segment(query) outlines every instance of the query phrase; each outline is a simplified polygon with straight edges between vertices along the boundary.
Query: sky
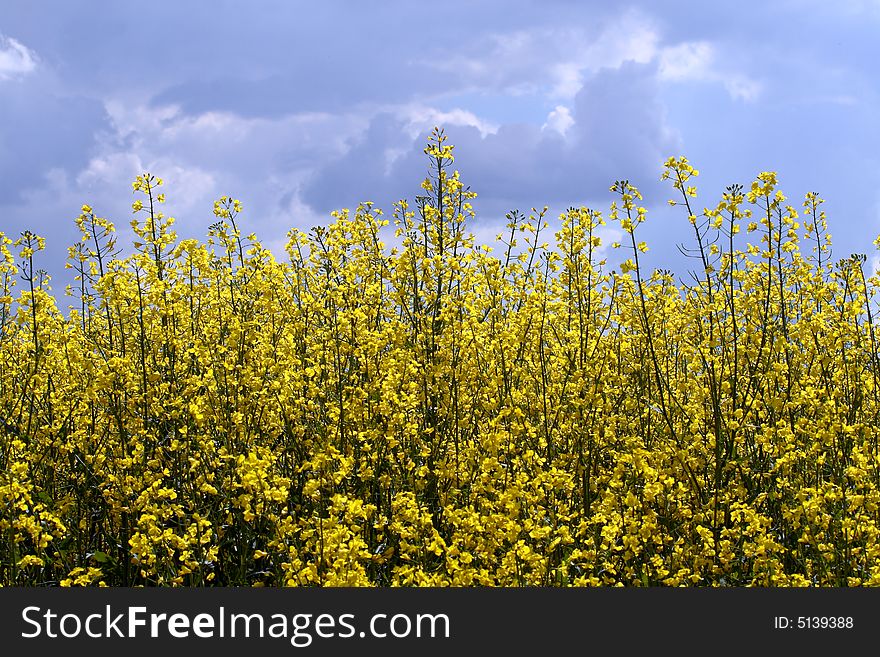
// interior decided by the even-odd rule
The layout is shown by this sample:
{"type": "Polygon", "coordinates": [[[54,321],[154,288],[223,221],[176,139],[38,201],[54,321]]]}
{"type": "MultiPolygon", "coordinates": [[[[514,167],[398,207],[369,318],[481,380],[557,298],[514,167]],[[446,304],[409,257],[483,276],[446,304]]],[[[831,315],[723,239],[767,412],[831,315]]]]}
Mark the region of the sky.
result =
{"type": "Polygon", "coordinates": [[[282,258],[287,230],[329,224],[331,211],[370,200],[390,214],[396,200],[418,196],[428,163],[423,148],[434,125],[446,130],[462,179],[477,195],[471,230],[486,243],[502,230],[507,211],[547,207],[552,226],[567,207],[584,205],[607,212],[614,180],[627,178],[642,191],[649,216],[638,232],[651,248],[643,263],[681,273],[692,267],[675,246],[692,242],[692,229],[681,209],[666,205],[674,190],[659,178],[665,158],[684,155],[699,169],[697,207],[714,207],[727,184],[749,184],[761,170],[777,171],[782,189],[797,208],[809,190],[824,196],[837,259],[858,251],[880,264],[873,242],[880,232],[880,9],[879,0],[694,2],[497,1],[443,2],[166,1],[145,3],[0,0],[0,230],[13,238],[26,228],[45,236],[48,244],[39,265],[53,275],[56,292],[70,280],[63,268],[68,246],[78,238],[74,220],[85,202],[116,224],[123,242],[129,237],[133,178],[146,171],[165,179],[166,207],[181,237],[205,238],[216,198],[228,194],[244,203],[240,223],[282,258]]]}

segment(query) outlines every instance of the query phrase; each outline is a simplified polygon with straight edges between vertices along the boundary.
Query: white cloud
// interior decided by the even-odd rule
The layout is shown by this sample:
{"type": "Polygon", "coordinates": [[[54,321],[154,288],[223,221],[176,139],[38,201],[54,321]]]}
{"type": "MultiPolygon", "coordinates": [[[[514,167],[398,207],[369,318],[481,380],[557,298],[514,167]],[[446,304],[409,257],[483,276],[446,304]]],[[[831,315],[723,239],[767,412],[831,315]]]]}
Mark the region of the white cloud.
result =
{"type": "Polygon", "coordinates": [[[400,147],[389,147],[384,150],[384,175],[387,176],[391,174],[395,161],[406,154],[409,149],[400,147]]]}
{"type": "Polygon", "coordinates": [[[757,81],[742,75],[733,75],[729,77],[722,77],[721,79],[726,89],[732,98],[749,102],[756,100],[762,90],[762,85],[757,81]]]}
{"type": "Polygon", "coordinates": [[[104,158],[111,154],[124,158],[130,153],[135,153],[159,175],[170,180],[169,173],[156,168],[170,163],[162,160],[166,153],[177,154],[177,164],[188,170],[196,168],[217,172],[226,171],[233,167],[244,173],[279,169],[288,171],[307,166],[315,166],[323,160],[344,154],[350,147],[350,142],[370,124],[365,117],[354,114],[335,115],[318,112],[301,113],[269,118],[244,117],[230,112],[215,111],[192,115],[183,114],[176,105],[154,106],[126,103],[117,99],[104,104],[113,124],[113,134],[106,136],[101,153],[104,158]]]}
{"type": "Polygon", "coordinates": [[[171,201],[169,208],[162,210],[169,214],[181,213],[210,207],[217,184],[215,176],[201,167],[183,163],[173,157],[159,157],[146,162],[133,152],[117,151],[103,154],[91,159],[86,169],[79,173],[76,180],[78,186],[86,190],[111,190],[115,193],[128,189],[136,176],[148,172],[162,178],[171,201]]]}
{"type": "Polygon", "coordinates": [[[762,91],[761,83],[741,73],[726,70],[723,66],[716,66],[716,49],[712,44],[703,41],[681,43],[661,49],[658,54],[659,76],[661,80],[669,82],[699,82],[721,84],[733,99],[749,102],[755,101],[762,91]]]}
{"type": "Polygon", "coordinates": [[[549,114],[546,121],[542,126],[542,130],[550,129],[555,131],[564,136],[566,132],[575,122],[572,116],[570,109],[561,105],[557,105],[549,114]]]}
{"type": "Polygon", "coordinates": [[[581,54],[582,62],[587,69],[594,71],[604,68],[618,68],[625,62],[648,63],[656,56],[659,34],[649,18],[634,9],[626,12],[617,20],[611,23],[603,30],[598,39],[593,40],[581,54]]]}
{"type": "Polygon", "coordinates": [[[608,22],[598,30],[579,27],[545,27],[490,34],[473,46],[443,58],[419,59],[411,63],[454,74],[463,88],[457,91],[476,90],[500,92],[512,96],[549,92],[550,96],[562,100],[572,100],[583,84],[585,73],[593,73],[605,68],[617,69],[625,62],[647,63],[656,55],[659,34],[651,19],[642,12],[632,9],[624,12],[617,18],[608,22]]]}
{"type": "Polygon", "coordinates": [[[550,97],[559,98],[570,99],[574,97],[583,85],[583,76],[580,65],[574,62],[561,62],[553,65],[550,69],[550,77],[555,81],[550,93],[550,97]]]}
{"type": "Polygon", "coordinates": [[[659,54],[659,71],[661,79],[672,80],[704,80],[712,77],[711,64],[714,57],[714,50],[711,44],[703,41],[699,42],[688,42],[665,48],[659,54]]]}
{"type": "Polygon", "coordinates": [[[26,75],[35,69],[38,61],[36,54],[18,41],[12,38],[8,38],[0,35],[0,80],[7,80],[26,75]]]}
{"type": "Polygon", "coordinates": [[[144,135],[153,136],[161,132],[182,116],[180,107],[176,105],[165,105],[156,107],[140,104],[133,104],[117,99],[109,99],[103,102],[105,110],[110,118],[116,137],[122,139],[131,138],[137,141],[139,146],[144,135]]]}
{"type": "Polygon", "coordinates": [[[108,183],[121,184],[133,182],[134,177],[145,172],[146,168],[141,160],[136,154],[128,152],[110,152],[91,159],[87,167],[77,175],[76,181],[79,186],[88,189],[93,187],[97,184],[104,185],[108,183]]]}
{"type": "MultiPolygon", "coordinates": [[[[422,60],[415,62],[456,75],[464,91],[470,89],[499,92],[513,97],[538,93],[569,105],[588,79],[603,70],[621,68],[625,63],[656,64],[660,81],[675,83],[695,82],[721,85],[733,99],[750,102],[758,97],[762,89],[760,82],[731,67],[715,44],[702,40],[681,42],[663,46],[661,31],[652,17],[637,9],[629,9],[603,25],[599,30],[576,27],[536,28],[489,35],[480,45],[439,60],[422,60]]],[[[495,131],[483,125],[479,129],[484,133],[495,131]]]]}
{"type": "Polygon", "coordinates": [[[458,108],[447,111],[442,111],[422,104],[411,104],[396,109],[395,114],[407,121],[405,129],[410,139],[415,139],[419,134],[436,126],[464,126],[476,128],[483,137],[497,132],[499,125],[482,119],[472,112],[458,108]]]}
{"type": "Polygon", "coordinates": [[[309,112],[273,117],[247,117],[220,110],[187,115],[176,104],[155,106],[127,101],[119,95],[104,103],[112,128],[101,135],[98,150],[76,178],[76,185],[93,205],[124,223],[131,214],[131,183],[136,176],[147,171],[164,179],[168,201],[162,212],[177,219],[176,229],[181,236],[203,237],[207,225],[213,222],[212,201],[225,194],[242,200],[245,210],[243,225],[272,247],[277,257],[282,257],[286,232],[294,225],[305,228],[328,219],[312,212],[301,199],[299,190],[317,168],[346,153],[369,126],[369,116],[355,110],[348,114],[309,112]]]}
{"type": "Polygon", "coordinates": [[[583,85],[585,74],[594,73],[602,69],[617,69],[627,62],[648,63],[656,56],[659,33],[647,17],[637,10],[630,10],[606,26],[596,38],[580,29],[565,31],[555,37],[561,45],[560,51],[564,54],[564,59],[551,65],[549,71],[553,84],[550,97],[562,99],[573,99],[583,85]]]}
{"type": "MultiPolygon", "coordinates": [[[[301,199],[301,193],[302,181],[295,184],[293,193],[290,196],[288,201],[279,210],[282,215],[286,217],[293,217],[295,225],[304,230],[319,225],[326,225],[330,219],[328,214],[317,212],[301,199]]],[[[283,242],[282,247],[276,254],[283,253],[283,245],[286,245],[287,236],[281,237],[277,238],[278,243],[283,242]]]]}
{"type": "Polygon", "coordinates": [[[620,253],[612,249],[612,244],[621,242],[624,235],[623,231],[613,227],[601,226],[596,229],[595,233],[601,240],[600,246],[594,251],[594,258],[598,261],[605,259],[612,259],[620,253]]]}

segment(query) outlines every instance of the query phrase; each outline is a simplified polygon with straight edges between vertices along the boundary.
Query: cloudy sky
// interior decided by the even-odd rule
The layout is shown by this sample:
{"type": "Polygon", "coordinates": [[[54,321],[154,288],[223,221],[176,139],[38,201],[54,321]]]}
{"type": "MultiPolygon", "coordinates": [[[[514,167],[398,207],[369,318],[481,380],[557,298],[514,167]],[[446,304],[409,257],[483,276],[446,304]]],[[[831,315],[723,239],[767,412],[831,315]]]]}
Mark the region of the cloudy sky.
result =
{"type": "Polygon", "coordinates": [[[549,206],[551,218],[573,204],[608,209],[610,183],[626,177],[642,189],[650,213],[643,234],[651,246],[649,266],[685,269],[675,243],[689,240],[687,217],[664,204],[672,192],[659,178],[665,158],[685,154],[699,169],[700,206],[713,206],[726,185],[750,182],[760,170],[778,170],[784,191],[798,207],[806,191],[824,195],[837,258],[859,251],[874,256],[873,240],[880,232],[880,4],[877,0],[697,2],[491,1],[453,2],[309,2],[285,1],[19,2],[0,0],[0,229],[13,237],[27,227],[48,237],[42,264],[62,284],[65,249],[75,238],[74,218],[84,202],[128,232],[133,177],[146,170],[166,179],[167,206],[182,236],[203,237],[212,221],[212,200],[228,194],[244,202],[243,224],[281,255],[287,229],[328,223],[329,211],[369,200],[390,211],[394,200],[414,197],[426,170],[425,139],[434,124],[446,128],[463,180],[478,194],[474,232],[488,239],[498,231],[507,210],[549,206]]]}

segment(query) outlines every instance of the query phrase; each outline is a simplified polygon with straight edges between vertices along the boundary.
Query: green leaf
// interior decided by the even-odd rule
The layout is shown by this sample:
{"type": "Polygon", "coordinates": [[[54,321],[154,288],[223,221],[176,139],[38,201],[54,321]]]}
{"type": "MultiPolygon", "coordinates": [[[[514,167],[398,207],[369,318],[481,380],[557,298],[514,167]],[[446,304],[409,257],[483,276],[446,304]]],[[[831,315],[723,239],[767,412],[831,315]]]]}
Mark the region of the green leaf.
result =
{"type": "Polygon", "coordinates": [[[92,557],[96,562],[103,563],[110,561],[112,559],[106,553],[99,551],[92,554],[92,557]]]}

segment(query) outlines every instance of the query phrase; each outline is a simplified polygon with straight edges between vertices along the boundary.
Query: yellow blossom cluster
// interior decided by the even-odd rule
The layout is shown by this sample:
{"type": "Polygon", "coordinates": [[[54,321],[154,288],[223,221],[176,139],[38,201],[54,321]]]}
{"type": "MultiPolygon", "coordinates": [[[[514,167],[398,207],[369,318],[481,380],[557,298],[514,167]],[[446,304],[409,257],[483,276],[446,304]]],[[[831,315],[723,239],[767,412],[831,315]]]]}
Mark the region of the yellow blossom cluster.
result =
{"type": "Polygon", "coordinates": [[[748,189],[732,184],[713,207],[697,207],[696,169],[684,158],[667,160],[663,173],[693,230],[694,279],[683,281],[664,271],[646,272],[638,259],[649,247],[636,236],[648,213],[630,181],[616,181],[608,222],[619,222],[627,257],[616,272],[604,261],[602,212],[582,206],[563,213],[554,236],[542,212],[507,214],[508,230],[493,247],[478,245],[469,230],[474,195],[452,168],[453,149],[436,129],[426,149],[430,169],[414,205],[400,200],[389,219],[371,203],[334,213],[331,225],[290,232],[283,260],[240,229],[242,203],[227,196],[217,200],[206,241],[179,239],[161,209],[163,180],[145,173],[133,183],[133,250],[122,256],[113,224],[85,205],[76,221],[83,238],[69,250],[71,308],[62,313],[37,262],[44,239],[26,232],[16,242],[0,233],[0,581],[3,585],[500,586],[880,585],[880,368],[872,308],[878,280],[864,271],[864,255],[832,262],[823,200],[808,193],[801,211],[787,204],[774,173],[762,172],[748,189]]]}

